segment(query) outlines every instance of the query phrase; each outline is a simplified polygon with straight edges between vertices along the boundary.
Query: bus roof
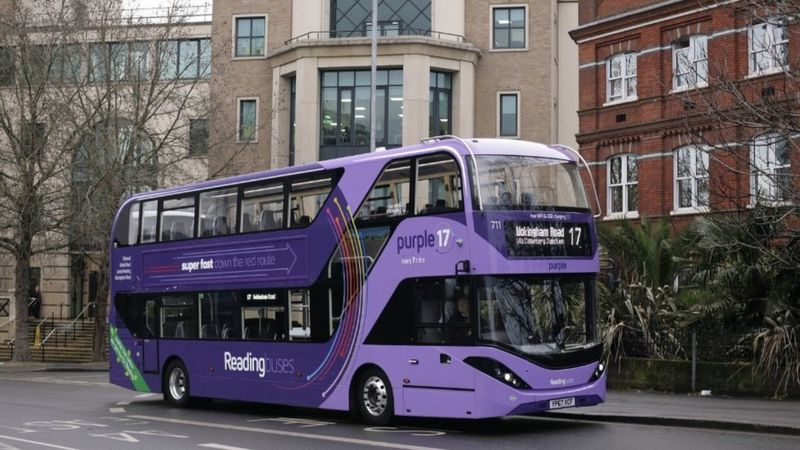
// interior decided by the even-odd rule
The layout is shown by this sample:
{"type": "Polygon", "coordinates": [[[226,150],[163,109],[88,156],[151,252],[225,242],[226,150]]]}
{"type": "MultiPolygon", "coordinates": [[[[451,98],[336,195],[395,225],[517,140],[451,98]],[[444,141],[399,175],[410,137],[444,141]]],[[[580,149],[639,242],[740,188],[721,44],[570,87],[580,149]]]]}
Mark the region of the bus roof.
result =
{"type": "Polygon", "coordinates": [[[575,155],[556,146],[549,146],[539,143],[510,139],[496,139],[492,138],[482,139],[472,138],[463,140],[455,137],[430,138],[420,144],[390,149],[301,165],[251,173],[224,178],[215,179],[179,186],[134,194],[126,202],[156,198],[201,190],[217,188],[278,177],[335,168],[345,167],[352,163],[380,159],[392,159],[405,156],[414,156],[445,147],[451,148],[461,155],[466,156],[471,153],[477,155],[503,155],[528,156],[571,161],[575,161],[575,155]],[[468,150],[464,143],[470,146],[468,150]]]}

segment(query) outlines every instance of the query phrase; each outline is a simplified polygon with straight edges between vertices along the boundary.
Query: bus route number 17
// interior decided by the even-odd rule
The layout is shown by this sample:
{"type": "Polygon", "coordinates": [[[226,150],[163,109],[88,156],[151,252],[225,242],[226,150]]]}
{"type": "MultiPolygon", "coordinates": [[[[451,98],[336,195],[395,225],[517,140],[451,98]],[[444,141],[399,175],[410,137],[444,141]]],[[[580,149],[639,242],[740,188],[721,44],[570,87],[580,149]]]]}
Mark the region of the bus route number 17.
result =
{"type": "Polygon", "coordinates": [[[435,234],[436,236],[436,251],[443,254],[448,252],[452,249],[454,240],[455,240],[453,230],[449,224],[444,223],[440,223],[436,228],[435,234]]]}

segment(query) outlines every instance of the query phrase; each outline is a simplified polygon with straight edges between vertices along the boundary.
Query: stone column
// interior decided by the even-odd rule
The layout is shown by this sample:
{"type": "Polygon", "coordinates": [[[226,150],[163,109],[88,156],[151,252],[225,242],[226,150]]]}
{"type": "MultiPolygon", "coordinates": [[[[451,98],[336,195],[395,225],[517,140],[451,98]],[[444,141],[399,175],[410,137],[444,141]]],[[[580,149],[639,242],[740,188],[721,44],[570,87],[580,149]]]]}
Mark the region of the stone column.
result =
{"type": "Polygon", "coordinates": [[[421,55],[410,54],[403,57],[403,145],[414,145],[429,135],[429,107],[430,71],[430,57],[421,55]]]}

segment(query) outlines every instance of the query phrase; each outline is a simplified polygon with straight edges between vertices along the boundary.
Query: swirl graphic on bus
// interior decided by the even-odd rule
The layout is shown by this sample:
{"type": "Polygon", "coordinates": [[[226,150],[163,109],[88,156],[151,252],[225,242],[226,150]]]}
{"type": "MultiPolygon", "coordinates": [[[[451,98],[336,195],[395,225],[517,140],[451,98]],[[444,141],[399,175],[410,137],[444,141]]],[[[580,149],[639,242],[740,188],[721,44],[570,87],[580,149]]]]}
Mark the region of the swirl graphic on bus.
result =
{"type": "Polygon", "coordinates": [[[334,196],[324,211],[334,233],[341,252],[344,303],[342,309],[340,322],[328,352],[317,367],[305,376],[305,382],[287,389],[293,390],[305,388],[318,381],[324,387],[320,394],[324,399],[340,381],[354,353],[356,341],[361,325],[359,321],[363,304],[361,300],[364,296],[367,269],[365,265],[365,252],[352,213],[347,205],[343,205],[338,196],[334,196]]]}

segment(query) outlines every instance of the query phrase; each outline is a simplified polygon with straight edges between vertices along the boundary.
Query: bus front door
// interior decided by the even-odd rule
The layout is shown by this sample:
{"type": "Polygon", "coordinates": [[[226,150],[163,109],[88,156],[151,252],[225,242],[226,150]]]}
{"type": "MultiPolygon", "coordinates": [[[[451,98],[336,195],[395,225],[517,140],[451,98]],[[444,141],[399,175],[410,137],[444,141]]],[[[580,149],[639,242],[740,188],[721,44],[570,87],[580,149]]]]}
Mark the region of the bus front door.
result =
{"type": "Polygon", "coordinates": [[[158,341],[155,332],[157,328],[156,304],[155,300],[147,300],[145,311],[145,320],[146,328],[142,346],[143,358],[142,370],[146,373],[159,373],[158,341]]]}

